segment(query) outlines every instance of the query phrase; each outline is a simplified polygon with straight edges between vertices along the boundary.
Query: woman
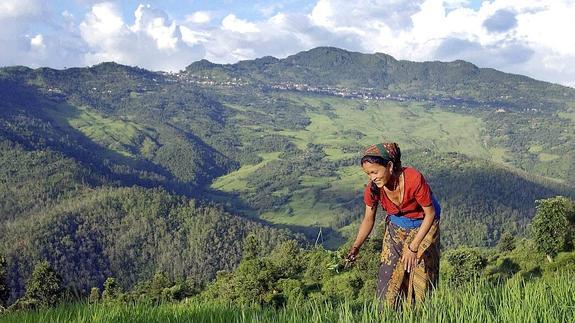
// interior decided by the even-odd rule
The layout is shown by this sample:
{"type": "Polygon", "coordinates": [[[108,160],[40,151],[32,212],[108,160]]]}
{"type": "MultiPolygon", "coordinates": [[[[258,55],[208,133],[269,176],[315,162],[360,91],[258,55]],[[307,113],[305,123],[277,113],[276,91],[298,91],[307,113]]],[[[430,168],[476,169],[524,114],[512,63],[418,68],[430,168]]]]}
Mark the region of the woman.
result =
{"type": "Polygon", "coordinates": [[[402,167],[400,149],[396,143],[382,143],[368,147],[361,161],[361,165],[370,180],[364,191],[365,215],[353,246],[347,256],[347,260],[354,262],[361,246],[372,230],[374,225],[378,204],[387,212],[377,287],[377,296],[384,303],[396,308],[404,299],[409,304],[422,301],[427,293],[437,284],[439,272],[439,205],[432,195],[431,189],[420,172],[411,167],[402,167]]]}

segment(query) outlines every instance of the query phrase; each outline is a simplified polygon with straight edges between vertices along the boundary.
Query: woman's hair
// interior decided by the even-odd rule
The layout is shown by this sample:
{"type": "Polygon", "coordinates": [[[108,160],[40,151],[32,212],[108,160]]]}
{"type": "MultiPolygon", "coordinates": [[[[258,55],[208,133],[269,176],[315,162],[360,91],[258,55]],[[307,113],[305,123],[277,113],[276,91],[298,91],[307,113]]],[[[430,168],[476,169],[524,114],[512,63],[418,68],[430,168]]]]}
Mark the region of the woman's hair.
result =
{"type": "Polygon", "coordinates": [[[390,161],[389,159],[386,159],[380,156],[368,155],[366,155],[361,158],[360,166],[367,162],[369,163],[382,165],[383,166],[387,166],[390,161]]]}
{"type": "MultiPolygon", "coordinates": [[[[394,170],[401,169],[401,152],[399,146],[395,143],[380,143],[371,146],[366,149],[363,157],[361,158],[360,165],[366,163],[378,164],[386,167],[392,161],[394,170]]],[[[371,207],[376,207],[380,193],[380,189],[374,182],[370,181],[370,192],[372,203],[371,207]]]]}

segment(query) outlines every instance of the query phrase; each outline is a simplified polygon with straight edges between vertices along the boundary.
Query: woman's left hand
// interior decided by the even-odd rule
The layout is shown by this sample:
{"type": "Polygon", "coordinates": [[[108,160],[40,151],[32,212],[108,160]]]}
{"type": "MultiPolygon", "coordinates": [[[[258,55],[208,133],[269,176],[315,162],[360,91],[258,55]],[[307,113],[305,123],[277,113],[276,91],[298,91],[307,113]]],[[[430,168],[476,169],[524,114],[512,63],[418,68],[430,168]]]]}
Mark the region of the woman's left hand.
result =
{"type": "Polygon", "coordinates": [[[401,259],[402,262],[404,266],[404,268],[408,273],[412,271],[411,270],[415,268],[418,262],[417,256],[416,252],[412,252],[409,248],[405,248],[405,250],[401,259]]]}

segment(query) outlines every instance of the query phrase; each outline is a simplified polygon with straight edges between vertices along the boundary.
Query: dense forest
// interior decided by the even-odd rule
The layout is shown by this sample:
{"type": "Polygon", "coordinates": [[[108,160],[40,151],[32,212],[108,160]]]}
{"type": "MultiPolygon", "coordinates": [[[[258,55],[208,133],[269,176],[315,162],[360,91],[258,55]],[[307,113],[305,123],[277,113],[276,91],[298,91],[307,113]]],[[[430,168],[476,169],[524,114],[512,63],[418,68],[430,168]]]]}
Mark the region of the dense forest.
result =
{"type": "MultiPolygon", "coordinates": [[[[443,206],[442,239],[443,248],[496,246],[503,236],[526,236],[536,209],[536,201],[559,195],[574,199],[575,175],[575,90],[458,61],[416,63],[396,60],[385,54],[364,55],[333,48],[319,48],[280,60],[269,57],[227,65],[198,61],[179,73],[154,72],[112,63],[62,70],[9,67],[0,68],[0,255],[4,258],[11,303],[25,294],[25,286],[37,263],[46,260],[60,275],[70,294],[87,295],[93,287],[102,288],[109,277],[115,277],[121,289],[130,290],[161,272],[171,281],[184,281],[195,290],[207,288],[209,295],[218,295],[221,281],[206,287],[215,277],[249,266],[272,268],[274,248],[293,248],[283,243],[294,240],[301,247],[319,245],[331,251],[343,247],[354,235],[363,212],[362,190],[367,181],[357,163],[364,147],[385,139],[400,143],[404,163],[422,171],[443,206]],[[241,263],[246,237],[254,235],[260,240],[262,257],[272,254],[264,263],[241,263]]],[[[301,284],[312,284],[301,268],[295,268],[301,284]]]]}

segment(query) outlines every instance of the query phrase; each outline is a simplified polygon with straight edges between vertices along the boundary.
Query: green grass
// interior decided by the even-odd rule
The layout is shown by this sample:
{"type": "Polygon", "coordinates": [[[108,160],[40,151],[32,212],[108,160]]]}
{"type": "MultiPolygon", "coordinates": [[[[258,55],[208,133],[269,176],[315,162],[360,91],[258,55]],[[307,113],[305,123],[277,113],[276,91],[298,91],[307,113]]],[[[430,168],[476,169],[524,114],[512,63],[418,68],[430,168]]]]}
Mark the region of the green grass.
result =
{"type": "Polygon", "coordinates": [[[338,149],[344,145],[356,144],[358,140],[354,138],[348,138],[341,133],[346,130],[359,131],[365,135],[360,144],[366,145],[384,140],[399,142],[404,149],[431,147],[443,152],[457,152],[478,157],[491,158],[491,152],[484,144],[482,133],[486,125],[479,117],[454,113],[439,108],[427,109],[422,105],[417,103],[404,104],[387,101],[364,101],[330,97],[310,96],[296,96],[292,95],[288,97],[300,104],[305,104],[319,109],[328,106],[335,117],[330,117],[322,112],[308,112],[311,123],[304,131],[282,131],[283,134],[293,137],[300,146],[310,143],[327,145],[331,149],[338,149]],[[359,110],[359,105],[364,110],[359,110]]]}
{"type": "Polygon", "coordinates": [[[344,204],[355,198],[362,188],[366,181],[366,177],[358,166],[349,166],[340,168],[336,177],[314,176],[305,176],[301,178],[301,183],[302,189],[292,192],[292,196],[287,204],[283,206],[278,210],[261,213],[262,218],[273,223],[282,224],[289,224],[307,226],[329,226],[339,212],[348,212],[344,204]],[[340,203],[335,202],[336,197],[344,201],[340,203]],[[314,195],[313,189],[321,187],[314,195]],[[286,216],[288,208],[290,211],[288,216],[286,216]]]}
{"type": "Polygon", "coordinates": [[[265,153],[257,154],[263,159],[260,163],[253,165],[244,165],[235,171],[220,177],[215,180],[211,186],[212,188],[228,192],[245,192],[250,190],[247,183],[247,179],[251,176],[257,174],[258,169],[275,160],[278,160],[280,152],[275,152],[273,153],[265,153]]]}
{"type": "Polygon", "coordinates": [[[544,148],[540,145],[533,145],[527,150],[531,153],[538,153],[542,151],[543,149],[544,148]]]}
{"type": "Polygon", "coordinates": [[[561,157],[558,155],[546,153],[541,152],[543,153],[539,153],[538,157],[541,162],[547,162],[555,160],[561,157]]]}
{"type": "Polygon", "coordinates": [[[103,146],[127,157],[132,157],[139,152],[146,154],[150,154],[152,150],[156,149],[154,141],[151,139],[157,136],[155,132],[147,129],[143,126],[129,120],[116,118],[109,118],[97,113],[93,109],[75,107],[70,105],[59,105],[55,106],[53,115],[58,123],[69,126],[77,130],[93,141],[103,146]]]}
{"type": "Polygon", "coordinates": [[[502,164],[507,166],[509,167],[513,167],[510,163],[509,155],[506,149],[502,147],[493,147],[489,149],[492,157],[492,160],[496,163],[502,164]]]}
{"type": "Polygon", "coordinates": [[[571,120],[573,124],[574,123],[575,125],[575,109],[573,106],[571,109],[566,112],[560,112],[558,113],[559,117],[571,120]]]}
{"type": "Polygon", "coordinates": [[[451,288],[441,285],[426,302],[415,308],[396,311],[385,308],[379,312],[376,301],[360,302],[352,301],[335,304],[329,303],[305,302],[297,304],[290,304],[285,308],[279,309],[242,306],[223,304],[204,303],[199,300],[192,300],[176,304],[166,304],[157,306],[141,304],[132,305],[114,304],[99,304],[93,305],[83,304],[63,305],[59,307],[45,310],[10,313],[0,317],[1,322],[180,322],[569,322],[575,321],[575,282],[572,278],[572,273],[563,273],[552,278],[535,280],[530,282],[512,279],[503,284],[494,286],[482,281],[470,283],[462,287],[451,288]]]}
{"type": "Polygon", "coordinates": [[[310,194],[308,189],[303,189],[292,193],[292,197],[288,203],[280,209],[282,211],[266,212],[262,213],[261,218],[277,224],[293,224],[303,226],[324,226],[333,219],[334,212],[331,208],[332,204],[318,201],[313,194],[310,194]],[[292,209],[291,216],[285,216],[288,208],[292,209]]]}

